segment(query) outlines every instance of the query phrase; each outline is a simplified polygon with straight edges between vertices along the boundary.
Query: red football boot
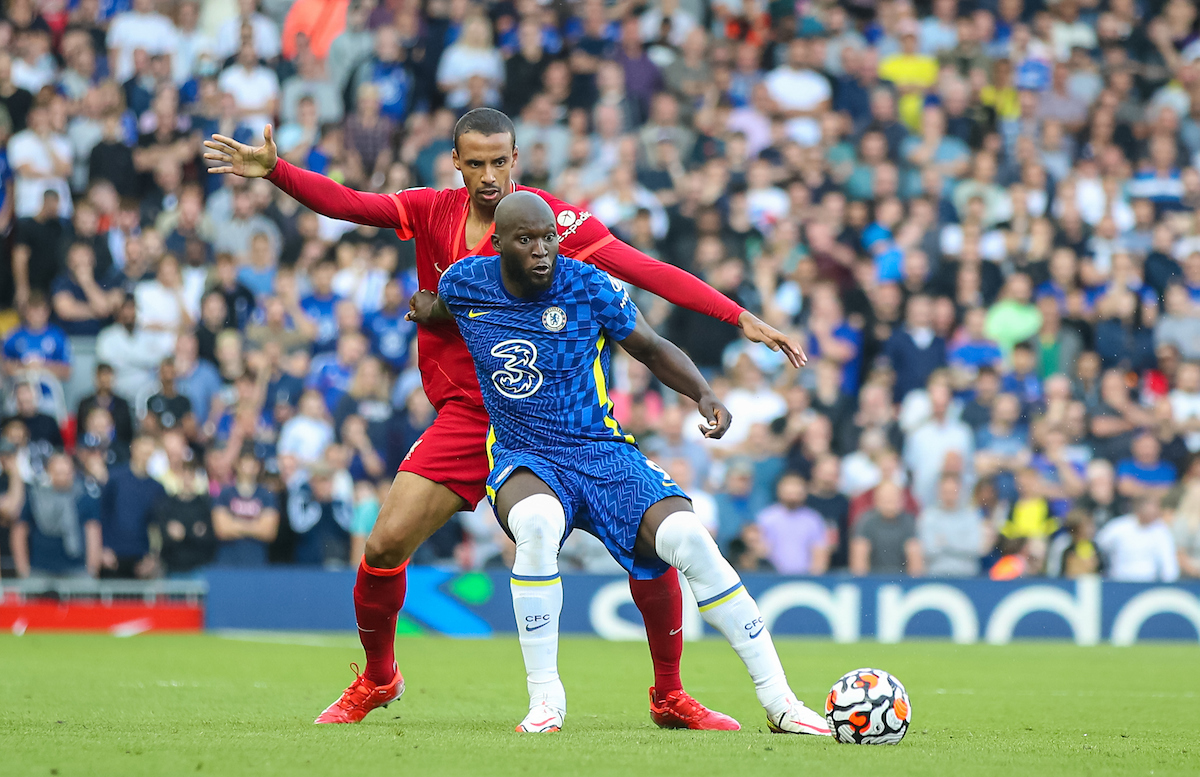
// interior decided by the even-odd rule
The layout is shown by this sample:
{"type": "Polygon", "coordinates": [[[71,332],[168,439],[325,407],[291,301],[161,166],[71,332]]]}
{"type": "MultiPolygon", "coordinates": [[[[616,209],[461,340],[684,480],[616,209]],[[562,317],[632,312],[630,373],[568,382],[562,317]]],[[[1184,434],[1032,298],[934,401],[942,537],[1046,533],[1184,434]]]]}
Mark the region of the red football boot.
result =
{"type": "Polygon", "coordinates": [[[356,723],[361,721],[368,713],[377,708],[384,707],[400,698],[405,689],[403,677],[398,670],[393,680],[385,685],[377,685],[361,675],[357,664],[350,664],[356,675],[356,680],[346,689],[338,700],[327,708],[313,723],[319,724],[342,723],[356,723]]]}
{"type": "Polygon", "coordinates": [[[722,713],[710,710],[705,707],[683,690],[671,691],[662,704],[656,703],[654,689],[649,688],[651,718],[659,728],[684,728],[694,730],[711,730],[734,731],[740,730],[740,724],[732,718],[722,713]]]}

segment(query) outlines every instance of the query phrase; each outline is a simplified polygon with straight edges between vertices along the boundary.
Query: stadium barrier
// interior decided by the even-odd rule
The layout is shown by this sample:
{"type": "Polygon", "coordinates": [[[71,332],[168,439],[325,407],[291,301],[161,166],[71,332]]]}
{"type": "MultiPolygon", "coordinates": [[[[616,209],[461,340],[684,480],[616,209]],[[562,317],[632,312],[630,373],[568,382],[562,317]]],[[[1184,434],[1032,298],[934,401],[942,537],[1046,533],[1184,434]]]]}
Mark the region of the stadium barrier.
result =
{"type": "MultiPolygon", "coordinates": [[[[841,643],[871,638],[886,643],[912,639],[950,639],[956,642],[1003,644],[1015,639],[1041,638],[1070,639],[1083,646],[1105,642],[1125,646],[1146,639],[1200,641],[1200,582],[1160,585],[1105,582],[1093,577],[1074,581],[1039,579],[1005,582],[976,579],[855,578],[844,576],[793,578],[770,575],[746,575],[743,583],[756,598],[769,628],[778,636],[828,637],[841,643]]],[[[209,587],[204,625],[217,629],[355,630],[352,602],[353,572],[290,568],[252,571],[213,569],[206,576],[209,587]]],[[[458,637],[480,637],[515,631],[507,573],[499,571],[461,573],[431,567],[409,569],[409,590],[400,628],[402,633],[435,633],[458,637]]],[[[606,575],[564,575],[563,632],[621,640],[643,640],[645,635],[625,577],[606,575]]],[[[692,601],[685,606],[685,639],[713,636],[692,601]]]]}
{"type": "Polygon", "coordinates": [[[87,578],[7,580],[0,582],[0,628],[18,634],[31,630],[106,631],[118,636],[131,636],[149,631],[201,631],[204,621],[203,601],[208,587],[204,580],[98,581],[87,578]]]}

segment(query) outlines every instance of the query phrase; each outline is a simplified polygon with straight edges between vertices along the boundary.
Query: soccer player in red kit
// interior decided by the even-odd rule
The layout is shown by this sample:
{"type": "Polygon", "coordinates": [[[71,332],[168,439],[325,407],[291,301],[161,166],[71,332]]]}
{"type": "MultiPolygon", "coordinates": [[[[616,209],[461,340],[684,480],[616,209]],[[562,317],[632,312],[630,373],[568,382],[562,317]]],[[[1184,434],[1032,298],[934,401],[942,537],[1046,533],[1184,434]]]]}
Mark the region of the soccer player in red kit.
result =
{"type": "MultiPolygon", "coordinates": [[[[442,272],[457,259],[491,251],[495,207],[503,196],[520,188],[532,191],[550,203],[560,229],[560,253],[596,265],[614,276],[677,304],[739,326],[747,338],[785,352],[796,368],[806,359],[797,344],[689,273],[653,259],[616,239],[596,218],[542,191],[516,185],[510,178],[518,157],[512,121],[500,111],[483,108],[467,112],[456,125],[452,157],[466,188],[437,191],[422,187],[391,194],[362,193],[280,160],[268,125],[263,146],[251,147],[218,134],[204,143],[212,173],[229,173],[248,178],[265,177],[309,209],[332,218],[395,230],[402,240],[415,239],[419,288],[435,290],[442,272]]],[[[353,593],[360,638],[366,654],[366,668],[315,723],[357,722],[374,709],[398,699],[405,687],[394,656],[395,628],[406,590],[405,568],[414,550],[459,510],[472,508],[483,498],[489,467],[484,448],[489,424],[470,355],[455,325],[446,323],[418,327],[419,364],[425,393],[438,411],[434,423],[409,450],[368,539],[353,593]]],[[[739,726],[732,718],[705,708],[683,690],[678,668],[682,651],[682,602],[677,574],[672,570],[655,580],[630,581],[633,599],[644,617],[656,682],[650,690],[651,717],[661,727],[733,730],[739,726]]]]}

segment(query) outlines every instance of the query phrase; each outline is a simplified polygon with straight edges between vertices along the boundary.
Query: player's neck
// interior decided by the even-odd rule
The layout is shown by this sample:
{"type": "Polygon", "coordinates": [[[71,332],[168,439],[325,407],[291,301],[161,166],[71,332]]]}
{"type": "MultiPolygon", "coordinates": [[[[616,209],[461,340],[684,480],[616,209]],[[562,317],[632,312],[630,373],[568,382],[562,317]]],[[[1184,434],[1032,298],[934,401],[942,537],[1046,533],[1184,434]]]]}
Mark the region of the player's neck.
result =
{"type": "Polygon", "coordinates": [[[518,272],[510,272],[501,258],[501,279],[504,286],[510,295],[519,299],[532,299],[543,293],[547,289],[532,286],[526,278],[518,272]]]}

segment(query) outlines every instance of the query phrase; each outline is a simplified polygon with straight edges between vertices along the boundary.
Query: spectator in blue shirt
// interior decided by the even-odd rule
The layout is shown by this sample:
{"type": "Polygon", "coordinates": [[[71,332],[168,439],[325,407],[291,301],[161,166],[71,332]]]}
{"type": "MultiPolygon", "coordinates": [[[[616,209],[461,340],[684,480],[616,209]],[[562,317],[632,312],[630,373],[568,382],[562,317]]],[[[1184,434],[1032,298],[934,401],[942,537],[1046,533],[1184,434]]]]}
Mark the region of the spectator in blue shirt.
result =
{"type": "Polygon", "coordinates": [[[1131,447],[1132,458],[1121,461],[1117,467],[1118,491],[1122,496],[1133,498],[1158,495],[1163,497],[1177,482],[1177,473],[1174,467],[1161,459],[1161,445],[1152,432],[1146,431],[1138,435],[1134,440],[1131,447]]]}
{"type": "Polygon", "coordinates": [[[837,293],[837,287],[831,283],[821,283],[814,286],[810,295],[810,311],[807,324],[809,330],[808,353],[811,359],[829,359],[837,363],[842,371],[841,390],[850,397],[857,396],[862,367],[863,333],[846,322],[842,304],[837,293]]]}
{"type": "Polygon", "coordinates": [[[71,373],[71,354],[65,333],[56,325],[50,323],[50,307],[46,298],[40,291],[31,292],[23,311],[21,325],[8,337],[3,346],[4,372],[11,376],[32,368],[46,369],[62,382],[68,379],[71,373]]]}
{"type": "Polygon", "coordinates": [[[1021,401],[1023,409],[1027,411],[1031,406],[1043,400],[1042,384],[1037,371],[1037,357],[1033,346],[1027,342],[1015,344],[1012,353],[1012,370],[1003,376],[1000,389],[1005,392],[1015,394],[1021,401]]]}
{"type": "Polygon", "coordinates": [[[56,453],[47,461],[45,481],[27,485],[24,508],[10,535],[13,556],[19,577],[27,577],[32,574],[62,576],[96,575],[99,571],[102,545],[98,487],[77,477],[72,459],[64,453],[56,453]]]}
{"type": "Polygon", "coordinates": [[[101,498],[100,517],[103,533],[102,577],[125,578],[148,577],[155,570],[155,560],[150,551],[148,528],[158,502],[167,495],[163,486],[148,475],[146,466],[155,449],[155,443],[152,438],[141,436],[132,441],[129,466],[112,469],[101,498]]]}
{"type": "Polygon", "coordinates": [[[399,279],[392,278],[384,287],[384,302],[381,309],[367,316],[363,327],[370,340],[372,352],[386,362],[391,371],[398,373],[407,366],[412,342],[416,329],[415,324],[406,319],[407,307],[403,288],[399,279]]]}
{"type": "Polygon", "coordinates": [[[893,390],[895,402],[900,402],[911,390],[923,388],[933,371],[946,365],[946,342],[935,333],[932,327],[932,305],[929,297],[924,294],[912,295],[908,302],[905,327],[896,329],[885,345],[885,353],[895,372],[896,378],[893,390]]]}
{"type": "Polygon", "coordinates": [[[258,482],[263,467],[252,448],[242,448],[235,465],[235,483],[221,490],[213,509],[213,530],[220,543],[216,563],[226,566],[251,567],[264,566],[267,562],[268,545],[276,539],[279,527],[279,514],[275,495],[258,482]]]}
{"type": "Polygon", "coordinates": [[[300,306],[304,312],[316,325],[316,335],[313,345],[313,353],[318,354],[335,350],[338,342],[338,329],[335,309],[340,299],[332,290],[332,284],[337,268],[333,261],[323,260],[315,266],[311,272],[312,292],[300,300],[300,306]]]}
{"type": "Polygon", "coordinates": [[[1002,366],[1003,354],[998,344],[987,337],[984,331],[986,312],[983,308],[975,307],[967,310],[963,316],[963,328],[951,343],[948,356],[948,364],[957,374],[974,379],[982,367],[998,369],[1002,366]]]}
{"type": "Polygon", "coordinates": [[[336,352],[323,354],[314,358],[306,384],[306,389],[314,389],[320,392],[330,413],[336,409],[341,398],[349,389],[359,363],[367,353],[367,340],[360,332],[345,332],[338,338],[336,352]]]}

